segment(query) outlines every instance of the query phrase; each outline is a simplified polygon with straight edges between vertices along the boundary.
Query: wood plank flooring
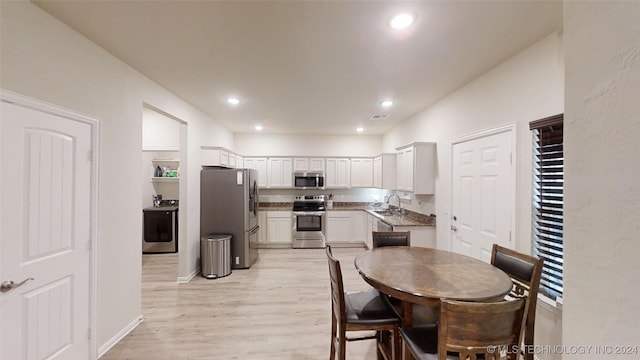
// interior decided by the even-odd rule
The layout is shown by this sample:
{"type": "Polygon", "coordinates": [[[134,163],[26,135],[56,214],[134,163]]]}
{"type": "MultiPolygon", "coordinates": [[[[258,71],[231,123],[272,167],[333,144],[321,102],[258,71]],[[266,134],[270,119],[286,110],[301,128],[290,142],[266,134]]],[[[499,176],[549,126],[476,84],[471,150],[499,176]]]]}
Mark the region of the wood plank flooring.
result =
{"type": "MultiPolygon", "coordinates": [[[[266,359],[271,360],[328,359],[330,346],[330,308],[328,266],[324,249],[261,249],[256,263],[249,270],[234,270],[230,276],[214,280],[208,280],[198,276],[188,284],[176,284],[177,254],[143,255],[142,309],[145,320],[135,330],[106,353],[101,360],[126,359],[266,359]]],[[[346,292],[364,291],[369,288],[356,271],[352,261],[364,249],[344,248],[333,248],[334,254],[341,262],[346,292]]],[[[375,344],[372,340],[347,343],[347,360],[376,359],[375,344]]]]}

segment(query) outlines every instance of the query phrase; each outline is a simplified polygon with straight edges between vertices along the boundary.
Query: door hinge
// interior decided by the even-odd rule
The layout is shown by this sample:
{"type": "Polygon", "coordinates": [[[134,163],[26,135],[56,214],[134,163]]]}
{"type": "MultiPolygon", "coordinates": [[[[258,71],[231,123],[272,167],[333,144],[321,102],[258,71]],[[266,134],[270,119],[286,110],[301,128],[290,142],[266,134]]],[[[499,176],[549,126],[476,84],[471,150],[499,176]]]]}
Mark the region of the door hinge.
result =
{"type": "Polygon", "coordinates": [[[87,331],[87,339],[89,339],[90,341],[91,337],[91,330],[90,327],[87,331]]]}
{"type": "Polygon", "coordinates": [[[510,155],[510,164],[514,163],[513,162],[512,160],[514,159],[512,159],[513,157],[511,152],[510,155]]]}
{"type": "Polygon", "coordinates": [[[93,160],[93,151],[89,150],[88,152],[87,150],[87,161],[92,162],[93,160]]]}

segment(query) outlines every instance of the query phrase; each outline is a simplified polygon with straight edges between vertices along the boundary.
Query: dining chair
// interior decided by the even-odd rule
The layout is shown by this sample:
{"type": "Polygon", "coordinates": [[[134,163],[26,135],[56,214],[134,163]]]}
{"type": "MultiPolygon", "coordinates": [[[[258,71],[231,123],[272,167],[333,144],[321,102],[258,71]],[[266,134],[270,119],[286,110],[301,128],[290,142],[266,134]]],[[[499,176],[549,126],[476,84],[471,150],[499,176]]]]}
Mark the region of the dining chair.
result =
{"type": "Polygon", "coordinates": [[[387,246],[410,246],[410,231],[402,232],[383,232],[373,231],[372,234],[372,248],[375,248],[387,246]]]}
{"type": "Polygon", "coordinates": [[[331,349],[330,360],[334,360],[337,352],[339,360],[344,360],[346,352],[345,346],[347,341],[354,341],[376,339],[377,357],[389,360],[400,360],[400,344],[399,331],[400,319],[384,300],[381,293],[374,289],[357,293],[345,294],[340,263],[333,255],[330,246],[326,246],[326,251],[329,267],[331,290],[332,317],[331,328],[331,349]],[[369,330],[377,332],[371,336],[347,337],[345,332],[352,331],[369,331],[369,330]],[[382,332],[391,332],[392,336],[391,349],[387,348],[381,341],[382,332]]]}
{"type": "MultiPolygon", "coordinates": [[[[528,311],[524,328],[524,345],[521,349],[531,349],[534,343],[535,317],[536,313],[537,299],[543,264],[543,260],[494,244],[493,244],[491,260],[491,264],[508,274],[511,278],[514,285],[512,290],[506,297],[507,299],[515,297],[526,296],[529,298],[529,304],[528,311]]],[[[522,351],[521,353],[525,360],[533,360],[534,354],[530,351],[522,351]]]]}
{"type": "Polygon", "coordinates": [[[475,360],[479,359],[490,360],[501,359],[502,353],[506,354],[508,359],[515,359],[517,351],[516,347],[520,340],[524,318],[526,316],[527,298],[523,297],[507,301],[491,302],[487,303],[475,302],[467,302],[441,299],[440,319],[437,324],[400,328],[400,332],[406,348],[418,360],[446,360],[456,359],[475,360]]]}

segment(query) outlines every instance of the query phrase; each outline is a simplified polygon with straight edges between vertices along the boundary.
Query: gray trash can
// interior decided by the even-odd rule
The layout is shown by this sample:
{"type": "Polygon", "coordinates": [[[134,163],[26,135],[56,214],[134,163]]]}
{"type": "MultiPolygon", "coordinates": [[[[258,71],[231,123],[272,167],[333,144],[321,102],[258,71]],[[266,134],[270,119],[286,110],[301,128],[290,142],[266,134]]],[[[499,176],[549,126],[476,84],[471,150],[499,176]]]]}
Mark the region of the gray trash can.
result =
{"type": "Polygon", "coordinates": [[[223,234],[212,234],[210,235],[201,237],[201,275],[208,279],[213,279],[226,276],[231,273],[231,254],[230,249],[232,236],[223,234]]]}

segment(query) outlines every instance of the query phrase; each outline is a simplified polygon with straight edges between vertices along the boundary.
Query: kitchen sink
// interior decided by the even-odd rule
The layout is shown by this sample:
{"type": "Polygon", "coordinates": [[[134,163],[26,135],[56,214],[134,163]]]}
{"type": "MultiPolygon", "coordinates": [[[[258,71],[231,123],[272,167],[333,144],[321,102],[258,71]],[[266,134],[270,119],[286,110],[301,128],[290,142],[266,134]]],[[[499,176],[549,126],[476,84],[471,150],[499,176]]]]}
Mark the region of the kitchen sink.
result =
{"type": "Polygon", "coordinates": [[[384,216],[391,216],[395,214],[393,211],[389,210],[375,210],[374,212],[377,214],[384,216]]]}

